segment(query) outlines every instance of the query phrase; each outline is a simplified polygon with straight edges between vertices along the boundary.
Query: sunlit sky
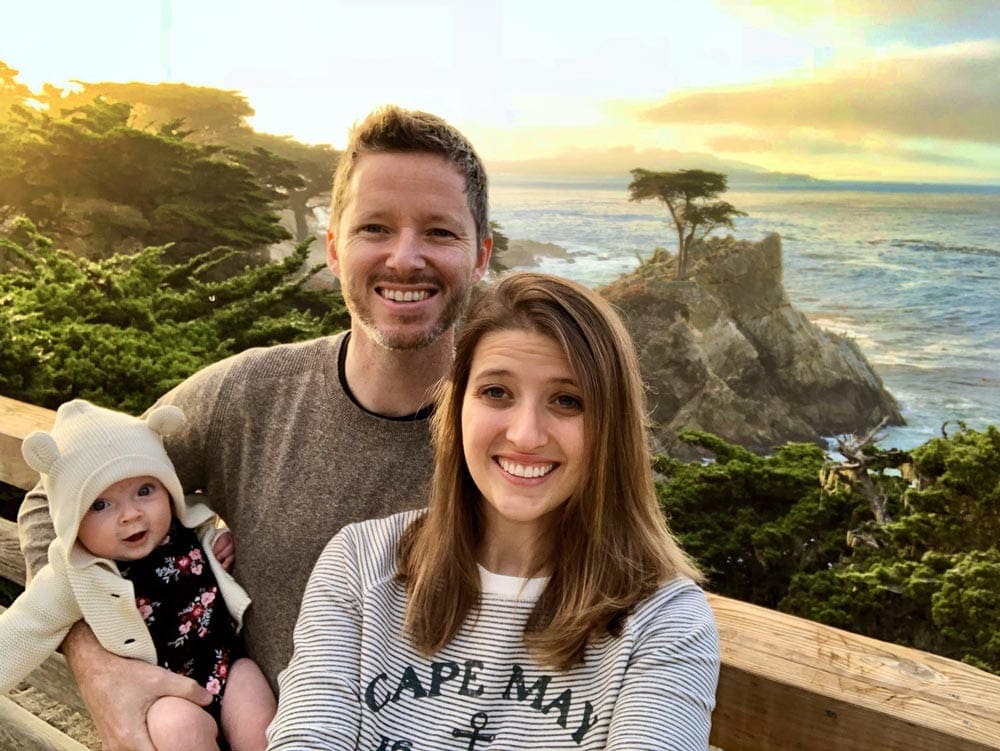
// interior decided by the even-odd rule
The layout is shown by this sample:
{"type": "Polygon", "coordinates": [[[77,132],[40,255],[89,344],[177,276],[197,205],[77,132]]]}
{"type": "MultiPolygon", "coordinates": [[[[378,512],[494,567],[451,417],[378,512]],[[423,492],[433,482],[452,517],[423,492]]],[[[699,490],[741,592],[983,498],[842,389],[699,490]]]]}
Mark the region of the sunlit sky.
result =
{"type": "Polygon", "coordinates": [[[1000,0],[430,0],[271,0],[93,0],[89,3],[5,0],[0,5],[0,60],[20,71],[19,80],[38,90],[43,82],[168,81],[239,90],[257,112],[251,123],[256,129],[340,147],[351,124],[377,105],[390,102],[443,114],[472,139],[492,170],[626,171],[633,167],[666,168],[671,152],[695,152],[767,169],[833,179],[1000,183],[1000,0]]]}

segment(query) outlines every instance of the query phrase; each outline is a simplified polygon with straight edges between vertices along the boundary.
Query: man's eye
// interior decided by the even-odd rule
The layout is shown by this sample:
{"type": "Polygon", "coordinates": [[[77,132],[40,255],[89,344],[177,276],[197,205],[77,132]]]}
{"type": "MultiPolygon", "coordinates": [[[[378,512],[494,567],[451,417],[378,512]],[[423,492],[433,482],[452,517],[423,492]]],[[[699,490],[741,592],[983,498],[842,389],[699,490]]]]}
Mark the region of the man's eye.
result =
{"type": "Polygon", "coordinates": [[[450,230],[443,228],[436,228],[429,230],[429,235],[436,237],[449,238],[456,237],[456,234],[450,230]]]}
{"type": "Polygon", "coordinates": [[[381,233],[385,231],[385,226],[378,224],[367,224],[360,227],[360,232],[367,233],[376,234],[381,233]]]}

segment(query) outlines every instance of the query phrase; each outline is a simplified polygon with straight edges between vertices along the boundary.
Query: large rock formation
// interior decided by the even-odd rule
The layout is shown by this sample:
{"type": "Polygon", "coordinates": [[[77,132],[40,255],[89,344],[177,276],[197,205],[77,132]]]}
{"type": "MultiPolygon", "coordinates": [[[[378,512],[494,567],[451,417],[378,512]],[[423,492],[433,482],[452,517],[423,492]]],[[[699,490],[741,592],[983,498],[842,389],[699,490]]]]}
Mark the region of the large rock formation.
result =
{"type": "Polygon", "coordinates": [[[691,456],[691,449],[677,438],[677,431],[685,427],[703,430],[757,451],[767,451],[787,441],[818,441],[827,436],[864,431],[887,419],[889,424],[904,423],[896,403],[854,342],[818,328],[790,304],[782,285],[781,239],[774,233],[758,243],[717,240],[701,247],[692,272],[686,281],[674,281],[674,258],[660,251],[631,274],[624,275],[600,291],[621,310],[636,343],[649,390],[648,399],[656,448],[677,455],[691,456]]]}

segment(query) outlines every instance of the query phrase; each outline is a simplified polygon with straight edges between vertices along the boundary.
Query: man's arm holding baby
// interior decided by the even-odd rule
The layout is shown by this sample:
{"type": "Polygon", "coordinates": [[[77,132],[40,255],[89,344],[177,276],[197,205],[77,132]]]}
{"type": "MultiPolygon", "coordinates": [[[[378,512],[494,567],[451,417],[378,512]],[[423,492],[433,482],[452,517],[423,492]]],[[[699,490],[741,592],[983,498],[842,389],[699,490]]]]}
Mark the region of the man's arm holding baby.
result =
{"type": "Polygon", "coordinates": [[[104,649],[86,623],[78,620],[63,642],[62,651],[78,684],[81,696],[89,711],[100,736],[104,751],[155,751],[146,729],[146,714],[150,706],[162,696],[178,696],[203,706],[211,703],[212,695],[194,680],[140,660],[121,657],[104,649]]]}

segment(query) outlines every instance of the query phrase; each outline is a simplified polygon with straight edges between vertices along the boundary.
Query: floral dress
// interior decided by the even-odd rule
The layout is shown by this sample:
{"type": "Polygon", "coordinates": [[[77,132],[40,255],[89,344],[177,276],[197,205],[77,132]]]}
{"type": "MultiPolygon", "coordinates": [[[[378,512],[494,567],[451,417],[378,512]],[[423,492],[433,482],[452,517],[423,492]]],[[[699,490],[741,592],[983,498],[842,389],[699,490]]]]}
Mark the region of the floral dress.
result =
{"type": "Polygon", "coordinates": [[[220,592],[217,581],[206,558],[210,553],[203,550],[195,531],[185,527],[175,518],[166,537],[150,555],[138,561],[118,562],[120,574],[133,583],[137,606],[155,644],[159,666],[192,678],[213,694],[213,701],[206,709],[220,722],[221,698],[224,691],[230,665],[243,654],[242,642],[220,592]]]}

